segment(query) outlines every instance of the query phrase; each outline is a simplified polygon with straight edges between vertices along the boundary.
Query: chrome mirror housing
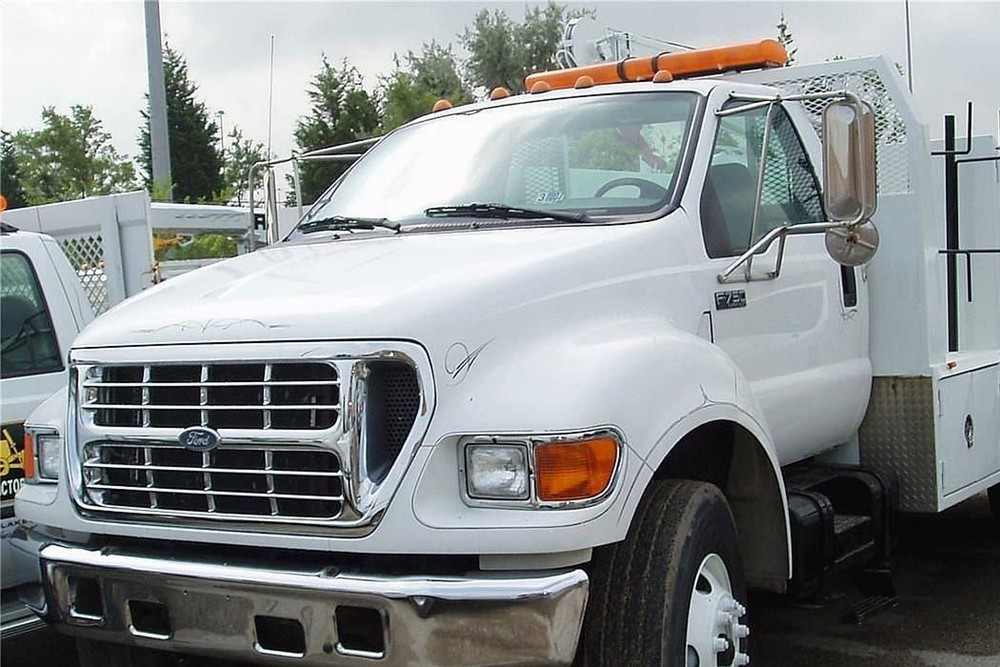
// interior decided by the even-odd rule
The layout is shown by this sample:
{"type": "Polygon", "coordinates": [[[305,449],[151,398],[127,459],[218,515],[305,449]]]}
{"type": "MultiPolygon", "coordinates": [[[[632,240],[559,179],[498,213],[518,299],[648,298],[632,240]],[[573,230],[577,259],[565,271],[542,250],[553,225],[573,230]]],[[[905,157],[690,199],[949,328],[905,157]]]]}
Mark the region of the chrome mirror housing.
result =
{"type": "Polygon", "coordinates": [[[824,194],[826,211],[831,220],[856,224],[869,220],[875,212],[877,204],[875,153],[874,113],[869,105],[851,96],[828,105],[823,114],[823,132],[824,194]]]}

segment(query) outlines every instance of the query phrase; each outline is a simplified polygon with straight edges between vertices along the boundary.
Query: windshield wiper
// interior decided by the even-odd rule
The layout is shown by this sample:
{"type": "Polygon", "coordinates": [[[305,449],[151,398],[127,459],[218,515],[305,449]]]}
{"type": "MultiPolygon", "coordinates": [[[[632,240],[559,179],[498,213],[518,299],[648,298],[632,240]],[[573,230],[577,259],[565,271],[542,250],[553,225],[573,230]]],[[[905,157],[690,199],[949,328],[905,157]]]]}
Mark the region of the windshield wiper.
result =
{"type": "Polygon", "coordinates": [[[376,228],[386,228],[398,233],[400,229],[399,223],[394,223],[385,218],[367,218],[335,215],[314,220],[299,225],[298,230],[304,234],[321,231],[347,231],[352,233],[356,230],[372,230],[376,228]]]}
{"type": "Polygon", "coordinates": [[[585,222],[591,220],[585,213],[574,213],[518,207],[492,203],[473,203],[465,205],[441,206],[428,208],[424,211],[425,215],[432,218],[439,217],[465,217],[526,220],[547,219],[568,222],[585,222]]]}

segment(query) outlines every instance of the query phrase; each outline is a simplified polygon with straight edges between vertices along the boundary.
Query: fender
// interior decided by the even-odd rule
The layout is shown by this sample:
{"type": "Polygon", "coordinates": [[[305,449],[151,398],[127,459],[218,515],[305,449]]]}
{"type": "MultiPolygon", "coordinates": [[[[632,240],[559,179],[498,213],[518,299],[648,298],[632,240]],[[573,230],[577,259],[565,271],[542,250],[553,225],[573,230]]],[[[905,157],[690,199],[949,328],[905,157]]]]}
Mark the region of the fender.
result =
{"type": "MultiPolygon", "coordinates": [[[[444,360],[436,360],[437,376],[441,378],[436,423],[449,429],[434,436],[465,434],[549,433],[610,425],[624,433],[629,454],[639,461],[625,475],[613,500],[614,522],[601,521],[600,539],[591,538],[594,545],[623,539],[643,492],[674,449],[699,428],[712,423],[731,423],[736,440],[730,467],[735,472],[724,490],[731,504],[743,544],[748,573],[755,584],[773,590],[782,589],[790,573],[790,535],[785,494],[778,460],[765,420],[744,376],[720,348],[697,336],[682,331],[664,318],[625,319],[606,317],[581,323],[568,323],[554,331],[527,331],[515,338],[484,338],[480,352],[460,382],[449,383],[449,375],[440,373],[444,360]]],[[[574,520],[597,521],[594,508],[574,520]]],[[[414,497],[415,512],[420,516],[421,492],[414,497]]],[[[425,474],[421,482],[431,483],[437,475],[425,474]]]]}

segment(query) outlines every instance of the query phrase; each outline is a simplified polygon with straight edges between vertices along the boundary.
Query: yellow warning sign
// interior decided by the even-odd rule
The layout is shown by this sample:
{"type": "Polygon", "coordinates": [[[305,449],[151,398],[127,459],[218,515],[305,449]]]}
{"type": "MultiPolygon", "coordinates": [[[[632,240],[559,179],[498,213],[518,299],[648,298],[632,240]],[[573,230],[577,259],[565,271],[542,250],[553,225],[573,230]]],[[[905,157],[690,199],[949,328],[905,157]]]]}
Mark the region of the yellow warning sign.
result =
{"type": "Polygon", "coordinates": [[[23,483],[24,473],[23,423],[3,425],[0,440],[0,489],[0,498],[5,504],[12,499],[14,495],[23,483]]]}

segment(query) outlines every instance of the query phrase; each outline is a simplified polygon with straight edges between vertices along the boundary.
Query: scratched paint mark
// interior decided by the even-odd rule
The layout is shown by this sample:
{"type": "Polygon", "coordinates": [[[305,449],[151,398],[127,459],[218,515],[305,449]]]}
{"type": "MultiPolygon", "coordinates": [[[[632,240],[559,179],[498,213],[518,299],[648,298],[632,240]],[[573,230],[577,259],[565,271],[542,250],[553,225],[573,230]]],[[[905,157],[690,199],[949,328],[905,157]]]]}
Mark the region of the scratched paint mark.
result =
{"type": "Polygon", "coordinates": [[[286,328],[290,325],[280,324],[267,324],[259,320],[253,319],[232,318],[216,320],[212,319],[203,322],[191,320],[173,323],[154,328],[134,330],[138,333],[155,333],[177,328],[181,331],[197,331],[203,334],[211,329],[228,330],[241,325],[253,325],[265,329],[273,329],[286,328]]]}
{"type": "Polygon", "coordinates": [[[493,341],[489,340],[470,352],[468,348],[464,343],[456,342],[450,346],[445,355],[445,370],[451,378],[450,385],[457,385],[463,381],[485,347],[493,341]]]}

